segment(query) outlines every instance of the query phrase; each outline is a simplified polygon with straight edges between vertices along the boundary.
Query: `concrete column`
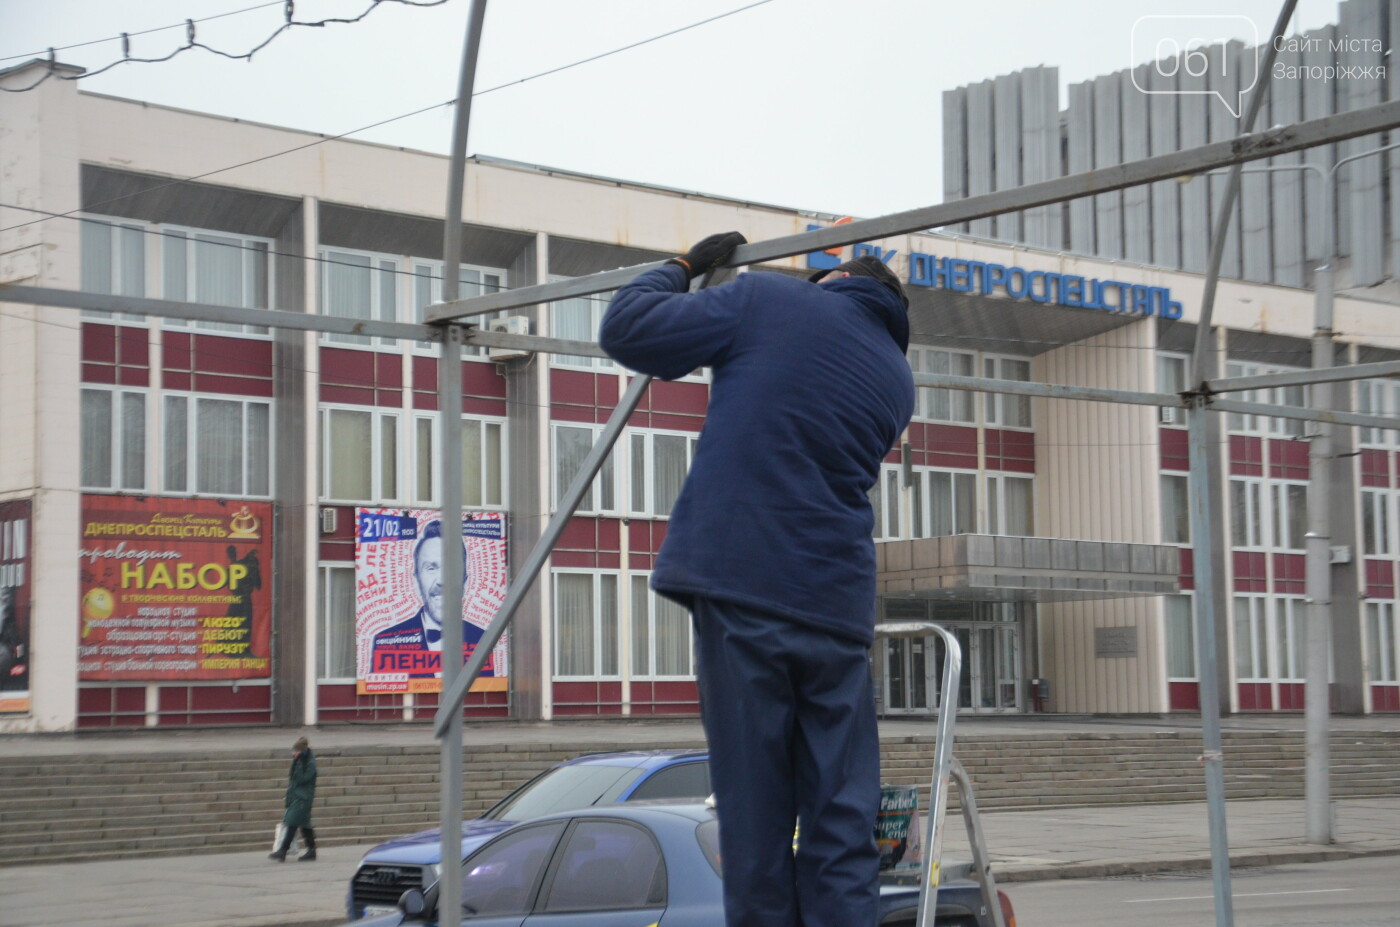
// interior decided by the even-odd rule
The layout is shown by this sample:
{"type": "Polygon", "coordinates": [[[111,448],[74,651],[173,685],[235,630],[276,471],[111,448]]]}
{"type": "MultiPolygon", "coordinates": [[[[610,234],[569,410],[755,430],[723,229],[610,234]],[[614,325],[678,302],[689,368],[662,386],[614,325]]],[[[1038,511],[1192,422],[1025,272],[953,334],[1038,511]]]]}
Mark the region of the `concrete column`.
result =
{"type": "MultiPolygon", "coordinates": [[[[287,726],[315,723],[315,635],[318,627],[316,497],[318,484],[315,467],[318,456],[315,408],[316,390],[314,364],[316,334],[283,329],[273,329],[275,535],[273,594],[273,722],[287,726]]],[[[279,233],[275,245],[275,308],[285,311],[316,312],[317,264],[302,259],[316,256],[317,200],[307,196],[279,233]]]]}
{"type": "MultiPolygon", "coordinates": [[[[7,304],[0,314],[0,395],[0,500],[29,498],[33,503],[31,531],[30,713],[0,716],[0,733],[72,730],[76,725],[80,511],[80,319],[78,311],[7,304]]],[[[80,208],[79,157],[80,117],[76,82],[50,79],[27,93],[7,93],[0,111],[0,203],[63,214],[80,208]]],[[[43,213],[0,207],[0,227],[21,226],[0,234],[0,282],[75,289],[80,285],[79,223],[67,219],[40,220],[43,213]]],[[[26,87],[41,78],[48,63],[36,62],[0,77],[8,88],[26,87]]],[[[79,70],[59,65],[58,70],[72,75],[79,70]]]]}
{"type": "MultiPolygon", "coordinates": [[[[507,383],[507,435],[510,515],[508,549],[512,575],[540,539],[550,514],[548,450],[548,364],[545,356],[538,354],[504,363],[503,370],[507,383]]],[[[548,563],[514,617],[509,630],[512,715],[518,720],[540,720],[550,718],[549,679],[546,643],[551,581],[548,563]]],[[[512,286],[548,282],[548,237],[542,231],[508,270],[512,286]]],[[[512,311],[529,317],[531,333],[548,334],[547,306],[512,311]]]]}

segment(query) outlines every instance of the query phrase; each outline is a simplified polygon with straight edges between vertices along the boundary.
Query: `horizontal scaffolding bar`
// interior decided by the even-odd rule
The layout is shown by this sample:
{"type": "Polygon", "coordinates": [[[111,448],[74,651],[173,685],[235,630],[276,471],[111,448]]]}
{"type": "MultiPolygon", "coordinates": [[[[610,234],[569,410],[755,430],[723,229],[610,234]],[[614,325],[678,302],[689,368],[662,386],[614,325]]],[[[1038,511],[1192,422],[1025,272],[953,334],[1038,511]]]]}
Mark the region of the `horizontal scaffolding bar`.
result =
{"type": "Polygon", "coordinates": [[[1287,386],[1386,377],[1400,376],[1400,360],[1365,364],[1347,365],[1244,377],[1224,378],[1207,381],[1206,386],[1209,393],[1218,393],[1287,386]]]}
{"type": "MultiPolygon", "coordinates": [[[[262,309],[252,309],[14,285],[0,285],[0,302],[90,310],[214,322],[423,341],[438,341],[441,329],[437,326],[371,321],[262,309]]],[[[1059,399],[1110,402],[1150,406],[1182,407],[1185,403],[1179,395],[1042,383],[916,373],[913,380],[917,386],[1059,399]]],[[[1400,418],[1214,399],[1208,405],[1218,411],[1395,430],[1400,428],[1400,418]]],[[[1400,362],[1384,362],[1313,371],[1213,381],[1210,388],[1242,389],[1400,374],[1400,362]]],[[[463,341],[481,346],[589,357],[607,357],[597,343],[536,336],[470,330],[463,341]]]]}
{"type": "Polygon", "coordinates": [[[433,342],[441,341],[441,328],[436,326],[344,318],[319,314],[236,307],[50,288],[0,284],[0,302],[5,302],[159,317],[228,324],[242,324],[266,327],[433,342]]]}
{"type": "Polygon", "coordinates": [[[915,386],[1019,395],[1047,398],[1110,402],[1152,406],[1184,406],[1183,400],[1176,394],[1154,393],[1021,381],[1012,381],[937,374],[914,373],[915,386]]]}
{"type": "MultiPolygon", "coordinates": [[[[1144,184],[1181,177],[1400,127],[1400,101],[1394,101],[1179,151],[960,200],[740,246],[728,261],[729,266],[751,265],[790,256],[905,234],[1144,184]]],[[[650,263],[552,283],[536,285],[428,306],[427,321],[438,322],[612,290],[659,264],[650,263]]]]}
{"type": "Polygon", "coordinates": [[[464,343],[492,348],[500,348],[574,356],[608,358],[606,354],[596,342],[570,340],[534,335],[524,335],[474,329],[464,334],[464,343]]]}
{"type": "Polygon", "coordinates": [[[1351,412],[1310,409],[1272,404],[1225,400],[1211,400],[1206,408],[1221,412],[1259,415],[1289,419],[1392,430],[1400,430],[1400,418],[1351,412]]]}

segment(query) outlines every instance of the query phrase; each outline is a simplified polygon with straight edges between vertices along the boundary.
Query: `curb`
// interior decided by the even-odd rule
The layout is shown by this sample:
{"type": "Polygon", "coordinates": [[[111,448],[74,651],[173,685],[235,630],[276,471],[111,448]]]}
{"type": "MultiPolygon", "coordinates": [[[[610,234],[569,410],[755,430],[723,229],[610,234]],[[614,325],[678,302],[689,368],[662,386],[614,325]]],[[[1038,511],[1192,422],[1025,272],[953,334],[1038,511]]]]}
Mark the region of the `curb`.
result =
{"type": "MultiPolygon", "coordinates": [[[[1053,866],[1023,866],[1009,865],[1003,868],[993,863],[993,873],[999,885],[1012,883],[1099,878],[1162,873],[1208,870],[1213,866],[1210,854],[1198,854],[1193,856],[1089,863],[1075,863],[1053,866]]],[[[1391,856],[1400,855],[1400,846],[1375,849],[1319,848],[1247,851],[1232,853],[1230,859],[1232,869],[1343,860],[1353,858],[1391,856]]]]}

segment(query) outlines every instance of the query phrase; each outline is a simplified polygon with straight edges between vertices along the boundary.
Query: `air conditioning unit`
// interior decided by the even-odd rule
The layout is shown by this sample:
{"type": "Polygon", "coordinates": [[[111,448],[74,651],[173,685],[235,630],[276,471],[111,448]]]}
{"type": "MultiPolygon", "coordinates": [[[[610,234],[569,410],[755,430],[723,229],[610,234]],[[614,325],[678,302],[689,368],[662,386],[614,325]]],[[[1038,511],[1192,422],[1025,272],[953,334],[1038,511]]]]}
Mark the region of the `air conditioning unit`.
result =
{"type": "Polygon", "coordinates": [[[1159,422],[1162,424],[1171,425],[1182,424],[1184,421],[1184,414],[1185,410],[1179,407],[1159,407],[1159,422]]]}
{"type": "Polygon", "coordinates": [[[319,511],[320,527],[320,533],[324,536],[334,534],[337,528],[338,518],[338,511],[335,507],[321,507],[319,511]]]}
{"type": "MultiPolygon", "coordinates": [[[[509,316],[502,318],[488,320],[487,331],[516,335],[530,335],[530,320],[525,316],[509,316]]],[[[502,361],[527,357],[533,352],[520,348],[499,348],[493,347],[488,349],[489,358],[496,361],[502,361]]]]}

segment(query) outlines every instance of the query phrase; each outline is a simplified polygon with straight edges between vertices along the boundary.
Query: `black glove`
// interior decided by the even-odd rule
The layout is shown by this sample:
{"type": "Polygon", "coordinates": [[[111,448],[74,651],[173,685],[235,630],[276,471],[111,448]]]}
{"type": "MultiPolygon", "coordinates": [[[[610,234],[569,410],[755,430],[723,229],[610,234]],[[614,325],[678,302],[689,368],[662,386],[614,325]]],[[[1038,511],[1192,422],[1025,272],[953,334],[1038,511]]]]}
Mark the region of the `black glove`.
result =
{"type": "Polygon", "coordinates": [[[739,245],[747,243],[746,238],[736,230],[709,236],[692,246],[688,252],[682,256],[670,259],[669,263],[674,263],[685,269],[691,279],[698,277],[724,262],[739,245]]]}

